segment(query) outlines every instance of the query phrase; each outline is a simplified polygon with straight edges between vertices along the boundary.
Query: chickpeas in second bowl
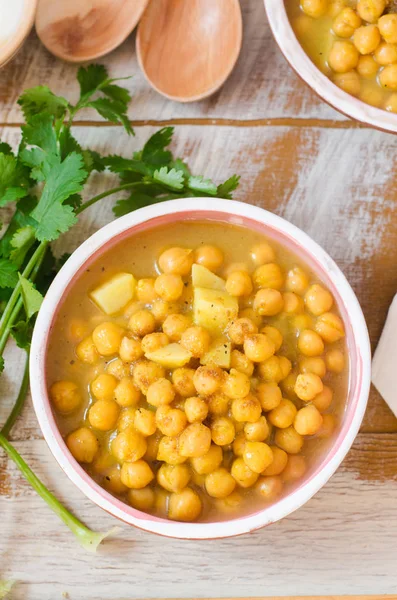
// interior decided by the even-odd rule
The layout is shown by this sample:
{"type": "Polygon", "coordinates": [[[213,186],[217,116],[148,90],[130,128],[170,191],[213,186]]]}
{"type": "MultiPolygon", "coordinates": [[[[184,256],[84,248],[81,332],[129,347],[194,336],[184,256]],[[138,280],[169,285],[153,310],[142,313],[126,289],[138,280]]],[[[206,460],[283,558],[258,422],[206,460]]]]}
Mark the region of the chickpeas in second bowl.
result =
{"type": "Polygon", "coordinates": [[[77,279],[61,304],[52,327],[47,356],[47,378],[50,397],[60,430],[72,455],[101,486],[138,510],[179,521],[217,521],[251,513],[285,495],[325,453],[337,430],[346,401],[349,369],[343,325],[334,297],[315,274],[287,249],[248,229],[212,222],[175,222],[172,227],[156,228],[132,236],[109,249],[77,279]]]}

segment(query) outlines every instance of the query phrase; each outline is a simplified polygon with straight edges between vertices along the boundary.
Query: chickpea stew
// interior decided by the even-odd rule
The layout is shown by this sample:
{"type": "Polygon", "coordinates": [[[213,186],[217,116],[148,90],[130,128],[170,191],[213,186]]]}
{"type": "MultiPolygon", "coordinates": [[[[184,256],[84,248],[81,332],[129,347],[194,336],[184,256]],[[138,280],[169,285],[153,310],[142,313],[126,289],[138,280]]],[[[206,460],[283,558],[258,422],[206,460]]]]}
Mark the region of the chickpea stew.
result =
{"type": "Polygon", "coordinates": [[[348,93],[373,106],[392,112],[397,114],[397,2],[393,0],[285,0],[286,8],[294,31],[304,50],[319,69],[337,85],[348,93]]]}
{"type": "Polygon", "coordinates": [[[325,453],[339,428],[347,397],[349,368],[343,324],[333,297],[314,273],[287,249],[251,230],[223,223],[187,221],[135,234],[107,251],[79,276],[61,304],[50,332],[46,369],[49,394],[58,425],[72,455],[101,486],[138,510],[176,521],[219,521],[252,513],[286,494],[325,453]]]}

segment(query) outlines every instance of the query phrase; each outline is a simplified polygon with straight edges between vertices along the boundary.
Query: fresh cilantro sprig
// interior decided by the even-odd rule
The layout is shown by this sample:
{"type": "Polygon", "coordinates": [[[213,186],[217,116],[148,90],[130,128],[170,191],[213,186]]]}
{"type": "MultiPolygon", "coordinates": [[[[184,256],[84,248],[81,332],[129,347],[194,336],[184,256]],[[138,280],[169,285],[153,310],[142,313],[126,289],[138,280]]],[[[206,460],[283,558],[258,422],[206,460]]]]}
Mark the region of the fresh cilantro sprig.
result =
{"type": "Polygon", "coordinates": [[[231,198],[239,183],[239,177],[234,175],[219,185],[200,175],[193,175],[183,159],[174,157],[169,149],[174,131],[173,127],[165,127],[151,136],[142,149],[131,156],[123,157],[115,155],[103,157],[93,149],[82,147],[72,133],[72,126],[77,114],[83,109],[95,110],[107,121],[123,126],[128,135],[134,134],[127,112],[131,98],[128,90],[117,84],[119,80],[110,78],[105,67],[99,64],[79,68],[77,76],[80,92],[77,104],[71,104],[66,98],[56,95],[46,86],[36,86],[25,91],[18,100],[25,118],[25,124],[21,127],[22,140],[15,154],[9,145],[0,141],[0,208],[12,204],[14,211],[0,239],[0,373],[4,368],[3,353],[10,335],[27,356],[19,393],[13,408],[0,434],[0,445],[36,491],[71,530],[85,549],[94,550],[108,534],[96,533],[87,528],[53,496],[31,470],[7,438],[23,406],[29,383],[28,362],[33,325],[45,293],[63,260],[56,260],[51,251],[51,243],[75,224],[79,214],[97,202],[116,193],[124,193],[125,197],[118,200],[113,208],[114,215],[119,216],[144,206],[171,199],[192,196],[231,198]],[[84,201],[84,187],[93,171],[101,172],[106,169],[118,175],[118,185],[84,201]]]}

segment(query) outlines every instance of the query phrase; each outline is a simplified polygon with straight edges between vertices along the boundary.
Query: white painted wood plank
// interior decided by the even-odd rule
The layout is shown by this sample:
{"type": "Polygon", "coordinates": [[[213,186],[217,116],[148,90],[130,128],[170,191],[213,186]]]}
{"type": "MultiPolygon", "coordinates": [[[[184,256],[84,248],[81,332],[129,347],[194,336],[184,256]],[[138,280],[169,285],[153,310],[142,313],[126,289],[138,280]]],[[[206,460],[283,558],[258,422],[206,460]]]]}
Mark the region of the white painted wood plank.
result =
{"type": "MultiPolygon", "coordinates": [[[[242,0],[244,31],[243,49],[234,72],[220,91],[205,101],[188,104],[182,104],[167,100],[151,89],[139,69],[136,58],[134,36],[130,36],[122,46],[108,56],[100,59],[109,69],[112,77],[134,75],[133,80],[124,83],[131,91],[134,97],[129,113],[131,119],[219,118],[232,119],[268,119],[294,117],[344,120],[345,118],[322,102],[299,80],[282,56],[272,37],[266,18],[262,0],[242,0]]],[[[35,85],[46,84],[57,93],[68,97],[77,92],[75,79],[76,67],[62,62],[51,55],[41,44],[34,33],[13,61],[0,72],[0,122],[13,122],[21,120],[20,110],[15,105],[16,99],[25,88],[35,85]]],[[[87,112],[87,119],[98,118],[87,112]]]]}
{"type": "MultiPolygon", "coordinates": [[[[12,577],[20,581],[13,594],[13,600],[57,600],[66,591],[72,600],[117,600],[133,598],[269,596],[295,594],[375,594],[395,592],[397,585],[396,555],[394,551],[397,532],[397,515],[395,509],[397,482],[372,483],[360,480],[356,475],[341,468],[322,491],[304,507],[281,522],[260,531],[234,539],[196,542],[165,539],[124,526],[118,536],[106,543],[95,557],[86,553],[78,547],[69,532],[26,485],[21,483],[19,473],[9,464],[2,484],[10,489],[7,497],[0,497],[0,510],[2,517],[0,548],[0,577],[12,577]]],[[[17,447],[47,484],[90,526],[104,531],[116,524],[116,520],[92,505],[67,479],[55,462],[43,441],[17,443],[17,447]]]]}

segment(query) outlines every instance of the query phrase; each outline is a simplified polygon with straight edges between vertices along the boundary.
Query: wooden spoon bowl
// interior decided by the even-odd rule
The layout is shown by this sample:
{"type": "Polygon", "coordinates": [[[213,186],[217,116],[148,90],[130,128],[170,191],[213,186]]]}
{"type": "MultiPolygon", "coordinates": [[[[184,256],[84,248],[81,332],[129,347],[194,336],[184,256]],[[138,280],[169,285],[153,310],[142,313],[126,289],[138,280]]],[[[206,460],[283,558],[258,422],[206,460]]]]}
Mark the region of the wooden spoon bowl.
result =
{"type": "Polygon", "coordinates": [[[237,60],[242,45],[242,18],[239,0],[152,0],[148,6],[139,25],[136,43],[138,61],[147,80],[157,91],[168,98],[182,102],[189,102],[199,100],[213,94],[225,81],[230,74],[237,60]]]}
{"type": "Polygon", "coordinates": [[[149,0],[40,0],[36,17],[36,31],[42,42],[51,53],[64,60],[71,62],[81,62],[95,59],[108,53],[122,43],[136,26],[149,0]]]}
{"type": "Polygon", "coordinates": [[[34,22],[37,3],[37,0],[26,0],[19,6],[19,2],[14,8],[13,13],[14,23],[7,23],[5,30],[8,33],[3,37],[0,35],[0,67],[5,65],[18,51],[29,34],[34,22]]]}

